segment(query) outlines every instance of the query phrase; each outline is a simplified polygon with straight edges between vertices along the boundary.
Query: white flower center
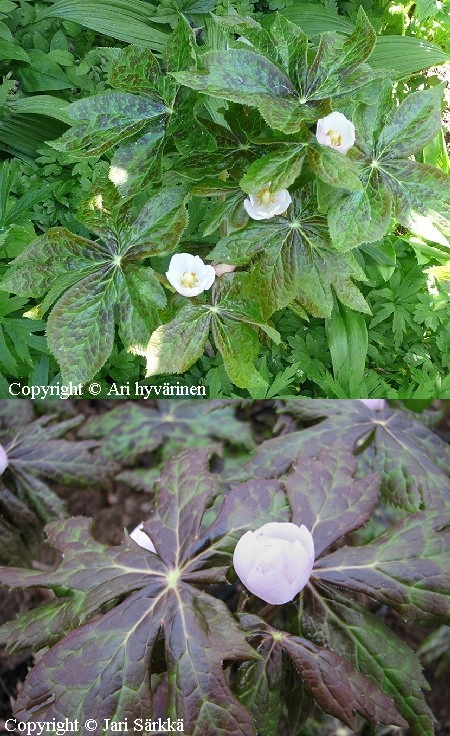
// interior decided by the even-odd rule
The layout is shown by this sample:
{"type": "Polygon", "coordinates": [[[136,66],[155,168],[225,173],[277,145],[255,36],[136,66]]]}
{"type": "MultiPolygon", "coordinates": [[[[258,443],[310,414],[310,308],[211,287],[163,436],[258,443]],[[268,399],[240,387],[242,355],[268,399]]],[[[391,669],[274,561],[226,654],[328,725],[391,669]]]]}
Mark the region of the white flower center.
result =
{"type": "Polygon", "coordinates": [[[197,285],[199,280],[198,275],[194,272],[184,272],[180,282],[183,287],[188,288],[193,288],[197,285]]]}
{"type": "Polygon", "coordinates": [[[332,145],[337,146],[341,146],[342,144],[342,135],[337,132],[336,130],[332,129],[328,131],[327,130],[326,136],[330,138],[332,145]]]}

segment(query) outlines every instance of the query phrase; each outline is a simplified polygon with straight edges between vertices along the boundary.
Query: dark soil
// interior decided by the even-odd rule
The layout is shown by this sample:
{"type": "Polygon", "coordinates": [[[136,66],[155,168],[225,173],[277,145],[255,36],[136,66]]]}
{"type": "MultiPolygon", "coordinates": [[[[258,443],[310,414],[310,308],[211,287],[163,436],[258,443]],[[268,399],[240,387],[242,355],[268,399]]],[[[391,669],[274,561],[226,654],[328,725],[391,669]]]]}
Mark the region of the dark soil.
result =
{"type": "MultiPolygon", "coordinates": [[[[151,506],[150,496],[146,493],[133,491],[125,484],[117,483],[106,492],[87,489],[77,490],[57,487],[58,493],[66,500],[70,514],[93,517],[95,521],[94,533],[98,541],[112,545],[121,544],[124,526],[130,531],[148,516],[151,506]]],[[[33,662],[32,654],[29,650],[10,655],[0,648],[0,735],[6,734],[5,720],[12,715],[11,707],[33,662]]],[[[426,693],[426,698],[437,720],[435,736],[450,736],[450,702],[448,686],[450,670],[435,679],[433,670],[425,670],[425,676],[432,689],[426,693]]],[[[0,588],[0,625],[14,618],[16,614],[32,609],[48,599],[52,594],[44,590],[22,591],[9,591],[0,588]]],[[[274,402],[255,402],[249,410],[242,410],[242,418],[252,421],[257,439],[263,440],[280,418],[274,413],[274,402]]],[[[388,609],[384,619],[392,630],[409,644],[414,651],[430,632],[430,628],[412,623],[405,623],[398,614],[388,609]]],[[[76,408],[86,414],[102,413],[117,405],[115,401],[80,401],[76,408]]],[[[51,567],[57,564],[58,554],[44,546],[39,557],[39,565],[51,567]]],[[[439,426],[441,436],[450,435],[450,410],[439,426]]],[[[289,426],[290,417],[283,417],[289,426]]],[[[400,734],[399,729],[393,729],[392,733],[400,734]]],[[[408,730],[404,736],[413,736],[408,730]]],[[[287,730],[282,732],[282,736],[287,736],[287,730]]],[[[140,402],[148,406],[151,402],[140,402]]],[[[164,690],[163,682],[160,693],[164,690]]]]}

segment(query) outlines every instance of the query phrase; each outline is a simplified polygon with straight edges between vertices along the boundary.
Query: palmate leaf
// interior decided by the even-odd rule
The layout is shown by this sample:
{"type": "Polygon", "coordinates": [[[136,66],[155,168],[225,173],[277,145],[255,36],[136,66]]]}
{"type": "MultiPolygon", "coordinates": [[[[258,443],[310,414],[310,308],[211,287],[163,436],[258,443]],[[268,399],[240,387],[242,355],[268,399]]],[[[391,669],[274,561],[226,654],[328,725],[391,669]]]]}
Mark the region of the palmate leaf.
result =
{"type": "Polygon", "coordinates": [[[426,702],[422,690],[429,687],[422,673],[420,662],[406,643],[399,639],[386,624],[356,601],[344,596],[337,590],[324,585],[315,584],[306,586],[302,594],[301,632],[317,644],[330,647],[356,667],[388,696],[392,698],[399,712],[407,720],[414,736],[432,736],[434,732],[433,715],[426,702]]]}
{"type": "MultiPolygon", "coordinates": [[[[306,639],[271,627],[257,616],[249,614],[237,614],[241,628],[246,630],[250,638],[261,639],[265,647],[270,647],[271,651],[282,650],[288,656],[317,702],[324,711],[338,718],[350,728],[355,729],[354,711],[361,715],[374,727],[380,722],[392,725],[405,726],[406,722],[398,712],[391,699],[381,692],[368,678],[363,675],[345,659],[329,649],[321,647],[306,639]]],[[[255,675],[258,667],[253,667],[255,675]]]]}
{"type": "Polygon", "coordinates": [[[354,117],[359,133],[357,144],[365,154],[365,159],[361,161],[363,190],[359,192],[328,192],[325,185],[319,191],[319,203],[322,210],[327,212],[330,234],[334,244],[340,249],[346,249],[362,243],[380,240],[386,233],[389,227],[392,213],[399,223],[416,234],[444,245],[449,245],[446,237],[450,232],[450,188],[447,177],[435,167],[410,160],[411,155],[420,150],[436,136],[441,126],[441,104],[442,88],[438,85],[422,92],[411,93],[396,109],[387,101],[386,82],[380,82],[378,94],[374,95],[375,103],[357,105],[354,117]]]}
{"type": "Polygon", "coordinates": [[[316,558],[320,556],[334,541],[363,525],[369,519],[378,499],[380,480],[380,473],[374,473],[356,481],[352,480],[357,470],[357,462],[353,455],[339,441],[333,443],[330,448],[323,447],[319,451],[315,460],[304,453],[300,452],[295,461],[292,472],[286,478],[285,485],[292,513],[292,522],[298,525],[304,524],[313,534],[316,558]],[[314,487],[314,494],[308,492],[314,487]]]}
{"type": "MultiPolygon", "coordinates": [[[[363,62],[369,57],[375,43],[376,35],[363,10],[359,7],[355,29],[348,39],[334,32],[324,33],[309,70],[307,66],[307,37],[293,24],[278,14],[270,31],[271,43],[262,29],[252,34],[252,43],[261,53],[243,47],[204,53],[198,56],[199,69],[179,72],[172,75],[182,84],[212,96],[257,108],[268,124],[273,128],[290,133],[299,132],[305,123],[316,121],[325,110],[323,100],[348,93],[366,84],[377,75],[363,62]]],[[[240,26],[237,20],[230,29],[235,32],[240,26]]],[[[245,26],[242,32],[246,34],[245,26]]]]}
{"type": "Polygon", "coordinates": [[[361,591],[396,610],[408,619],[437,621],[444,623],[450,623],[450,597],[449,593],[450,577],[448,564],[450,545],[450,511],[432,510],[410,515],[393,526],[373,541],[360,548],[343,548],[317,561],[313,574],[317,579],[349,589],[361,591]]]}
{"type": "Polygon", "coordinates": [[[98,417],[89,420],[81,429],[79,435],[85,438],[102,439],[102,452],[121,461],[130,461],[143,452],[149,452],[171,439],[180,441],[194,435],[199,445],[207,444],[212,437],[222,439],[234,444],[242,444],[248,448],[254,447],[249,424],[236,420],[233,408],[229,406],[217,410],[213,413],[208,412],[208,402],[193,402],[189,400],[161,400],[157,402],[157,409],[142,407],[132,402],[128,402],[98,417]]]}
{"type": "Polygon", "coordinates": [[[209,254],[210,259],[242,266],[254,260],[250,281],[251,299],[257,299],[266,318],[296,300],[300,302],[308,312],[318,317],[330,317],[334,306],[333,291],[345,305],[358,311],[371,312],[369,307],[359,290],[353,283],[353,279],[365,280],[365,276],[352,254],[337,254],[330,242],[325,218],[317,214],[315,196],[312,188],[304,188],[301,196],[296,196],[287,216],[274,218],[269,222],[252,222],[244,229],[230,234],[221,239],[209,254]]]}
{"type": "Polygon", "coordinates": [[[188,305],[180,310],[171,321],[161,326],[153,333],[147,346],[143,349],[133,350],[138,354],[145,356],[147,363],[146,375],[150,376],[165,373],[181,373],[188,369],[203,353],[211,329],[217,347],[222,355],[227,372],[233,382],[239,387],[253,389],[260,394],[264,395],[267,384],[254,366],[254,361],[258,355],[259,343],[256,329],[262,330],[273,340],[278,343],[280,339],[278,332],[269,326],[259,308],[258,301],[248,299],[248,274],[231,274],[228,278],[222,277],[220,285],[215,288],[213,305],[188,305]]]}
{"type": "Polygon", "coordinates": [[[449,469],[450,451],[448,445],[421,423],[408,414],[388,408],[380,412],[373,412],[359,400],[300,400],[293,402],[287,401],[284,410],[302,421],[324,420],[312,428],[291,433],[262,443],[243,471],[238,474],[241,480],[251,477],[277,477],[288,469],[295,460],[298,452],[302,451],[312,457],[316,456],[322,445],[327,446],[339,437],[346,447],[354,448],[363,441],[369,440],[373,442],[374,453],[371,458],[364,457],[364,468],[368,462],[371,469],[380,472],[382,481],[381,492],[386,501],[410,511],[417,511],[421,508],[442,508],[450,505],[450,486],[449,469]]]}
{"type": "Polygon", "coordinates": [[[143,348],[159,321],[156,308],[165,306],[166,299],[164,291],[151,267],[139,265],[146,257],[174,250],[187,224],[186,193],[182,187],[169,187],[150,196],[130,224],[127,202],[121,206],[119,194],[114,195],[100,183],[92,191],[87,202],[82,203],[78,216],[103,239],[103,243],[80,237],[63,228],[53,228],[32,243],[14,260],[1,286],[18,294],[39,297],[47,294],[41,305],[32,311],[42,314],[60,297],[49,315],[47,333],[49,347],[60,363],[64,383],[83,384],[92,378],[108,359],[114,343],[115,321],[119,321],[119,333],[127,348],[143,348]]]}
{"type": "MultiPolygon", "coordinates": [[[[57,616],[67,597],[65,626],[75,627],[45,654],[28,677],[15,709],[25,723],[54,718],[98,718],[99,725],[94,733],[103,734],[103,719],[108,718],[112,724],[126,717],[152,717],[150,681],[153,651],[163,626],[168,674],[168,717],[183,719],[185,732],[192,735],[225,736],[231,733],[254,736],[252,718],[230,691],[223,673],[222,660],[259,659],[225,605],[192,585],[222,581],[228,566],[208,568],[194,548],[203,513],[220,490],[217,477],[209,473],[207,464],[208,450],[180,453],[167,464],[155,489],[157,502],[153,516],[145,525],[159,553],[146,552],[129,539],[120,547],[108,548],[94,541],[90,532],[91,521],[80,517],[47,526],[51,544],[65,554],[60,566],[55,572],[45,573],[3,568],[0,572],[1,583],[15,587],[48,587],[56,591],[58,608],[44,617],[44,606],[32,620],[27,616],[2,628],[0,636],[13,647],[20,625],[22,646],[29,637],[41,644],[54,640],[57,616]],[[80,626],[79,605],[92,612],[128,593],[128,597],[106,613],[80,626]]],[[[267,520],[282,521],[290,517],[284,491],[275,480],[230,491],[227,498],[246,493],[245,528],[255,529],[267,520]]],[[[202,554],[213,555],[223,545],[226,534],[217,534],[203,542],[202,554]]],[[[226,533],[234,532],[227,523],[226,533]]],[[[243,527],[243,518],[236,521],[243,527]]]]}

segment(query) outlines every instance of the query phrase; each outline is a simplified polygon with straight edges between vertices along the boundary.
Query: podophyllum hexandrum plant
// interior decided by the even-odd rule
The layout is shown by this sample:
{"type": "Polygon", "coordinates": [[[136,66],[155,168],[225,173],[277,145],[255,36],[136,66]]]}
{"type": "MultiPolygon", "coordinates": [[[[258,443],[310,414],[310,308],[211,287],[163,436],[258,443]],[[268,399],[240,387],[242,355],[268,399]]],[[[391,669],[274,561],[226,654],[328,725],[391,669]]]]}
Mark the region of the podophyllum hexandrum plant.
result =
{"type": "MultiPolygon", "coordinates": [[[[324,442],[323,423],[331,431],[330,417],[318,424],[314,446],[314,427],[287,434],[264,444],[273,460],[263,476],[260,453],[241,472],[247,476],[253,463],[255,478],[226,487],[223,503],[213,521],[202,522],[204,513],[222,491],[219,477],[208,470],[208,449],[183,451],[168,462],[154,488],[154,510],[142,529],[152,540],[156,553],[144,549],[127,536],[120,547],[107,547],[92,538],[90,519],[80,517],[51,523],[45,528],[51,545],[63,554],[59,567],[52,573],[1,567],[1,584],[14,588],[45,587],[54,591],[55,599],[1,627],[0,640],[13,652],[31,645],[37,651],[49,646],[28,676],[15,704],[15,718],[26,723],[49,722],[53,719],[79,719],[81,735],[110,733],[119,721],[143,723],[152,718],[152,674],[168,671],[167,717],[191,736],[276,736],[282,714],[287,716],[291,735],[298,734],[315,703],[353,729],[357,713],[374,726],[379,722],[411,728],[415,736],[432,736],[434,719],[421,692],[426,686],[416,654],[378,618],[353,597],[361,592],[412,621],[450,622],[450,505],[449,448],[421,424],[388,408],[375,412],[358,402],[299,402],[298,413],[311,421],[336,411],[336,430],[348,444],[324,442]],[[304,526],[312,535],[316,559],[308,581],[292,601],[279,607],[261,606],[257,598],[245,596],[235,613],[207,587],[230,579],[235,544],[246,533],[274,523],[304,526]],[[424,488],[428,471],[430,481],[417,509],[363,547],[339,546],[339,540],[369,520],[382,488],[396,488],[408,504],[407,488],[424,488]],[[340,425],[346,421],[370,434],[372,453],[354,456],[347,448],[358,450],[358,433],[350,441],[340,425]],[[420,433],[422,476],[412,479],[409,451],[420,433]],[[411,445],[395,455],[386,436],[372,437],[379,428],[388,435],[392,424],[392,438],[412,437],[411,445]],[[285,449],[291,450],[304,432],[306,442],[288,462],[285,449]],[[368,458],[382,462],[382,472],[367,471],[368,458]],[[439,493],[434,492],[435,473],[443,475],[439,493]],[[82,725],[89,718],[98,722],[94,732],[82,725]],[[278,443],[279,463],[272,443],[278,443]],[[240,663],[237,675],[231,663],[240,663]]],[[[260,569],[251,570],[251,553],[243,571],[251,591],[260,569]]],[[[311,550],[305,531],[298,532],[302,548],[311,550]]],[[[264,557],[264,565],[280,564],[275,550],[274,560],[264,557]]]]}
{"type": "Polygon", "coordinates": [[[359,335],[366,329],[362,314],[371,310],[354,281],[366,281],[359,245],[378,242],[398,225],[439,244],[448,245],[450,188],[447,174],[413,158],[441,130],[441,85],[409,94],[399,105],[387,73],[369,66],[376,34],[360,7],[353,33],[347,36],[330,31],[311,41],[299,27],[278,14],[268,16],[266,25],[235,15],[209,18],[202,32],[196,35],[182,16],[158,60],[147,48],[106,49],[112,63],[108,91],[76,101],[67,108],[74,126],[50,145],[79,157],[111,154],[110,180],[98,182],[78,212],[78,219],[93,233],[93,239],[76,235],[64,228],[53,228],[26,248],[13,262],[1,284],[12,293],[34,297],[40,303],[27,314],[37,317],[49,312],[47,332],[49,346],[61,366],[63,383],[85,383],[97,373],[111,355],[117,323],[119,339],[126,349],[147,358],[147,376],[184,372],[203,354],[211,336],[233,384],[264,397],[267,384],[255,366],[261,340],[281,341],[270,320],[274,313],[288,307],[298,315],[329,318],[339,299],[342,319],[359,335]]]}

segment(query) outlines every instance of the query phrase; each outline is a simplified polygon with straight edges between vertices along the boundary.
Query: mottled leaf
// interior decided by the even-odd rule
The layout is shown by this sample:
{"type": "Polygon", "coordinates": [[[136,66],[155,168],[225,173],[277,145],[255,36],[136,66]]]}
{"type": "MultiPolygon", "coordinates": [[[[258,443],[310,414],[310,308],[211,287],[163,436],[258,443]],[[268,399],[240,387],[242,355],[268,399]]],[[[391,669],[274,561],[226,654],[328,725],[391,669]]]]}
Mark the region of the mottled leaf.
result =
{"type": "Polygon", "coordinates": [[[313,535],[316,559],[336,540],[363,525],[369,518],[378,499],[380,476],[376,473],[356,481],[353,478],[357,470],[357,462],[353,455],[345,449],[344,445],[337,441],[328,448],[324,447],[319,450],[316,459],[311,458],[305,453],[300,452],[295,461],[292,471],[284,481],[292,513],[292,522],[298,525],[304,524],[313,535]]]}
{"type": "Polygon", "coordinates": [[[227,568],[201,569],[202,563],[197,558],[195,571],[190,571],[189,549],[198,531],[204,510],[219,490],[217,479],[207,468],[207,451],[191,451],[174,457],[163,471],[157,489],[157,509],[145,527],[164,557],[180,563],[180,567],[168,568],[158,555],[142,549],[129,538],[120,547],[108,548],[92,539],[89,519],[77,518],[51,524],[47,528],[51,544],[64,552],[59,569],[47,573],[6,568],[0,570],[1,584],[17,587],[49,587],[58,594],[51,609],[46,603],[33,619],[28,615],[2,629],[2,641],[21,646],[30,638],[36,646],[54,642],[64,633],[57,627],[73,628],[42,656],[28,677],[16,704],[16,716],[28,723],[55,718],[97,718],[98,724],[93,733],[101,735],[106,717],[113,723],[127,717],[152,717],[151,676],[153,655],[158,659],[160,636],[164,631],[164,657],[168,670],[168,716],[183,719],[187,733],[211,736],[226,736],[230,733],[255,736],[251,716],[232,694],[225,679],[222,666],[224,660],[259,659],[225,605],[187,582],[216,582],[223,579],[227,568]],[[80,626],[96,610],[101,615],[80,626]],[[102,614],[102,606],[107,602],[114,607],[102,614]]]}
{"type": "Polygon", "coordinates": [[[377,157],[385,157],[390,153],[396,158],[407,157],[420,150],[435,137],[441,127],[441,113],[442,85],[437,85],[426,90],[411,93],[399,106],[393,110],[377,141],[376,152],[377,157]]]}
{"type": "Polygon", "coordinates": [[[284,188],[289,188],[300,174],[303,166],[303,145],[295,145],[287,147],[283,150],[275,151],[263,156],[251,164],[242,178],[240,184],[242,190],[250,194],[256,194],[269,185],[272,192],[276,192],[284,188]]]}
{"type": "Polygon", "coordinates": [[[171,321],[157,328],[152,334],[148,344],[144,349],[137,349],[137,353],[144,356],[147,362],[146,377],[166,373],[182,373],[190,367],[203,353],[209,335],[211,316],[206,307],[189,305],[181,309],[171,321]]]}
{"type": "Polygon", "coordinates": [[[322,34],[317,54],[308,72],[306,95],[311,100],[332,97],[342,93],[346,94],[368,82],[363,73],[354,74],[355,70],[369,57],[374,47],[376,39],[376,32],[368,20],[363,8],[359,6],[355,27],[351,35],[346,37],[332,31],[322,34]]]}
{"type": "Polygon", "coordinates": [[[291,433],[262,443],[254,457],[239,475],[240,480],[258,477],[277,477],[288,469],[300,450],[312,457],[316,456],[321,446],[330,444],[338,437],[351,450],[367,439],[373,440],[374,454],[371,464],[371,470],[380,472],[382,481],[381,490],[382,496],[388,502],[414,512],[422,508],[438,508],[450,505],[450,485],[449,470],[450,450],[447,444],[412,416],[392,409],[388,406],[381,412],[373,412],[360,401],[336,400],[300,400],[286,403],[285,410],[304,421],[328,417],[313,428],[291,433]]]}
{"type": "Polygon", "coordinates": [[[363,186],[361,182],[357,165],[354,161],[343,154],[328,147],[324,146],[317,146],[308,148],[308,156],[311,167],[318,178],[334,187],[356,191],[362,190],[363,186]]]}
{"type": "Polygon", "coordinates": [[[116,294],[113,279],[114,271],[104,271],[86,277],[66,292],[55,306],[49,316],[47,328],[47,335],[49,347],[61,366],[63,383],[83,384],[90,380],[105,363],[112,351],[114,340],[114,303],[116,294]]]}
{"type": "Polygon", "coordinates": [[[163,115],[166,110],[165,105],[160,101],[147,96],[140,96],[122,92],[108,92],[75,101],[67,107],[67,112],[74,121],[80,121],[55,141],[51,141],[51,145],[58,150],[71,152],[88,156],[99,156],[116,144],[143,131],[148,121],[163,115]]]}
{"type": "Polygon", "coordinates": [[[186,198],[186,191],[181,187],[170,187],[159,191],[149,198],[125,236],[125,251],[128,256],[137,255],[141,257],[173,251],[178,243],[182,233],[187,225],[188,218],[185,204],[186,198]]]}
{"type": "Polygon", "coordinates": [[[217,410],[213,413],[208,413],[208,403],[174,399],[166,401],[160,400],[157,404],[157,410],[150,407],[142,407],[133,402],[128,402],[88,421],[79,432],[83,438],[102,438],[101,452],[120,461],[133,461],[138,454],[151,451],[173,437],[179,441],[195,436],[199,444],[207,444],[213,437],[250,448],[254,446],[249,425],[235,418],[233,408],[229,406],[217,410]]]}
{"type": "Polygon", "coordinates": [[[303,680],[319,705],[325,712],[335,716],[352,729],[356,728],[354,711],[363,716],[374,728],[379,722],[402,726],[406,725],[406,721],[400,716],[391,699],[384,694],[345,659],[329,649],[321,647],[306,639],[273,628],[254,615],[242,614],[237,617],[241,626],[250,636],[273,641],[273,645],[282,648],[301,675],[303,680]]]}
{"type": "Polygon", "coordinates": [[[313,574],[319,580],[364,593],[396,610],[408,619],[445,622],[450,622],[450,574],[448,565],[450,545],[450,513],[438,509],[410,515],[393,526],[373,541],[360,548],[343,548],[317,561],[313,574]]]}
{"type": "Polygon", "coordinates": [[[282,650],[272,638],[265,638],[257,648],[258,653],[262,656],[262,660],[245,662],[240,666],[237,680],[233,689],[240,701],[253,716],[255,728],[259,736],[277,736],[279,729],[279,724],[283,702],[281,695],[281,688],[283,683],[282,650]]]}
{"type": "Polygon", "coordinates": [[[388,696],[393,700],[399,712],[407,720],[414,736],[434,736],[433,715],[425,700],[422,690],[429,687],[422,673],[420,662],[408,645],[397,637],[384,622],[357,602],[344,596],[336,590],[321,585],[316,587],[307,586],[303,594],[302,627],[303,634],[318,644],[330,647],[356,667],[388,696]]]}
{"type": "Polygon", "coordinates": [[[382,693],[368,678],[364,676],[345,659],[329,649],[319,647],[304,638],[283,634],[282,645],[284,650],[299,671],[303,680],[323,710],[340,719],[352,730],[357,727],[353,714],[354,710],[362,716],[374,727],[380,722],[405,727],[406,722],[396,709],[391,699],[382,693]]]}

